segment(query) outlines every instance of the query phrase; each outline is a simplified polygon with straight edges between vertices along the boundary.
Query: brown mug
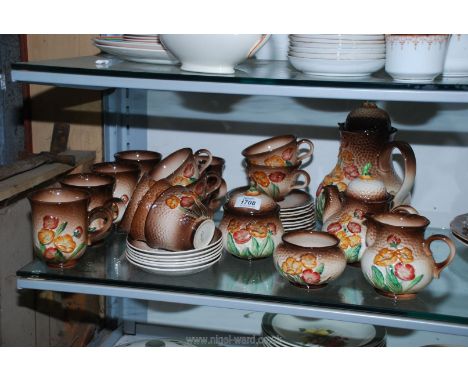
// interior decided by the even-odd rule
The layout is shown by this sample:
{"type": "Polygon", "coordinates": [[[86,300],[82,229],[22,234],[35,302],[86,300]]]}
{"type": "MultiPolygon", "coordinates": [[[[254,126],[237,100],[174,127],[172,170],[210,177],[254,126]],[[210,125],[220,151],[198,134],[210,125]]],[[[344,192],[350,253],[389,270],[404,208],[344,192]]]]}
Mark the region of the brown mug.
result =
{"type": "Polygon", "coordinates": [[[91,223],[88,230],[91,232],[97,231],[101,233],[93,237],[92,243],[102,240],[110,233],[112,224],[107,224],[107,220],[112,222],[118,217],[118,204],[121,200],[113,197],[113,192],[115,184],[115,178],[108,175],[89,173],[69,174],[60,181],[62,188],[85,191],[89,192],[90,200],[88,207],[89,212],[96,208],[101,207],[106,215],[106,219],[98,219],[91,223]],[[109,228],[106,230],[101,230],[105,226],[109,228]]]}
{"type": "Polygon", "coordinates": [[[204,203],[209,200],[212,195],[219,190],[222,183],[222,178],[217,174],[213,172],[206,172],[195,182],[186,187],[187,189],[193,192],[198,195],[199,200],[200,200],[204,203]]]}
{"type": "Polygon", "coordinates": [[[263,192],[269,195],[276,201],[282,201],[293,189],[303,189],[307,188],[311,180],[309,174],[304,170],[299,169],[301,162],[296,165],[287,167],[275,167],[261,166],[249,164],[247,166],[248,175],[252,182],[263,192]],[[301,183],[297,183],[297,181],[300,176],[304,176],[305,180],[301,183]]]}
{"type": "Polygon", "coordinates": [[[36,191],[28,196],[32,211],[33,242],[35,254],[49,266],[55,268],[66,268],[75,266],[77,261],[85,252],[87,245],[108,230],[112,224],[112,220],[108,218],[108,213],[103,207],[97,207],[89,212],[88,207],[90,196],[88,192],[79,190],[63,188],[50,188],[36,191]],[[102,227],[90,233],[87,228],[97,219],[103,219],[106,223],[102,227]]]}
{"type": "Polygon", "coordinates": [[[298,140],[294,135],[283,135],[270,138],[259,142],[248,147],[242,151],[242,155],[246,158],[249,164],[276,167],[282,167],[295,166],[300,162],[312,156],[314,149],[313,143],[307,139],[298,140]],[[306,152],[300,154],[300,145],[305,144],[309,147],[306,152]]]}
{"type": "Polygon", "coordinates": [[[114,222],[119,224],[131,198],[134,190],[140,177],[140,167],[133,163],[103,162],[101,163],[97,163],[92,166],[92,172],[100,174],[104,174],[113,176],[116,182],[113,194],[114,197],[120,199],[118,203],[118,215],[114,222]]]}
{"type": "Polygon", "coordinates": [[[195,154],[190,148],[184,148],[174,152],[165,158],[155,166],[149,174],[150,177],[154,180],[166,179],[173,185],[179,185],[186,186],[197,181],[211,163],[212,157],[211,153],[205,149],[198,150],[195,154]],[[199,163],[203,161],[203,165],[199,163]]]}
{"type": "Polygon", "coordinates": [[[141,176],[148,173],[155,165],[161,161],[162,157],[160,153],[152,151],[144,150],[128,150],[115,153],[114,156],[116,162],[126,162],[139,164],[141,172],[141,176]]]}

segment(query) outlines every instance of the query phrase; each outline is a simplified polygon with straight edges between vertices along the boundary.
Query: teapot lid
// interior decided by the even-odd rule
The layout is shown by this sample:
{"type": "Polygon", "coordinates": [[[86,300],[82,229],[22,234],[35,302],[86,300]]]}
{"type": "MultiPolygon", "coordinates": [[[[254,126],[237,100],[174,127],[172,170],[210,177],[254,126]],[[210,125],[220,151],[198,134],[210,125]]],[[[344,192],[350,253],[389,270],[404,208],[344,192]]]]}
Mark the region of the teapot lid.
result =
{"type": "Polygon", "coordinates": [[[274,199],[258,190],[255,186],[248,186],[232,189],[227,195],[227,201],[224,206],[224,210],[241,214],[250,215],[261,215],[279,211],[279,205],[274,200],[274,199]]]}
{"type": "Polygon", "coordinates": [[[376,178],[371,175],[371,163],[367,163],[360,172],[361,172],[361,175],[350,182],[345,192],[347,196],[348,195],[353,197],[357,199],[363,199],[367,201],[382,201],[388,198],[388,194],[384,182],[376,178]]]}
{"type": "Polygon", "coordinates": [[[359,107],[350,112],[347,117],[344,126],[344,130],[349,131],[372,131],[389,133],[392,129],[390,116],[386,111],[380,108],[373,102],[366,101],[359,107]]]}

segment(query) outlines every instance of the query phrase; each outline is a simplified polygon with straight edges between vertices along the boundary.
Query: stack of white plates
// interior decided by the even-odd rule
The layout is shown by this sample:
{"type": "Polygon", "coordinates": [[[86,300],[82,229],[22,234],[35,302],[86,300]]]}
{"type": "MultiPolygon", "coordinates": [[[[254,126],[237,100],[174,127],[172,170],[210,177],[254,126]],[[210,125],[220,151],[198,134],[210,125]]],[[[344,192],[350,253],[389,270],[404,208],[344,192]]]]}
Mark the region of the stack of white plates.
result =
{"type": "Polygon", "coordinates": [[[160,42],[158,35],[124,35],[120,38],[112,37],[103,37],[94,39],[94,44],[102,51],[116,56],[124,60],[143,63],[162,64],[174,64],[179,61],[169,52],[168,52],[160,42]]]}
{"type": "Polygon", "coordinates": [[[168,275],[175,276],[192,274],[200,272],[214,265],[221,257],[223,248],[221,231],[217,228],[211,242],[207,247],[191,250],[174,252],[161,249],[155,249],[148,246],[144,242],[133,240],[129,237],[127,238],[126,253],[126,258],[131,264],[148,272],[160,275],[168,275]]]}
{"type": "Polygon", "coordinates": [[[289,194],[287,195],[283,201],[278,202],[280,209],[280,218],[285,232],[288,232],[296,230],[305,230],[303,229],[311,230],[315,228],[315,210],[313,197],[306,192],[301,190],[294,190],[289,194]]]}
{"type": "Polygon", "coordinates": [[[306,318],[288,315],[274,314],[266,313],[263,318],[262,323],[263,340],[262,341],[264,347],[386,347],[386,332],[385,328],[372,325],[322,319],[306,318]]]}
{"type": "Polygon", "coordinates": [[[288,57],[291,64],[298,70],[308,74],[319,76],[348,77],[358,77],[367,76],[383,68],[385,64],[385,38],[383,34],[370,34],[366,35],[348,34],[330,34],[326,35],[318,34],[293,34],[289,36],[289,53],[288,57]]]}

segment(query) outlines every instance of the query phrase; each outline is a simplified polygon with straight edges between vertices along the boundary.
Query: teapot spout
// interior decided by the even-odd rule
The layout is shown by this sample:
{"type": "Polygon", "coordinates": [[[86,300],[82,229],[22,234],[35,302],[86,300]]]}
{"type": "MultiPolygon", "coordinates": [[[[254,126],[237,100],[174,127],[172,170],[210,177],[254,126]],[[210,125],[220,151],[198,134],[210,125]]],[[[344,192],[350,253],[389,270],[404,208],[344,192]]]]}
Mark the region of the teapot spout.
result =
{"type": "Polygon", "coordinates": [[[323,214],[323,222],[326,222],[330,217],[339,212],[342,207],[342,201],[340,197],[340,193],[336,185],[328,185],[323,188],[325,198],[325,202],[323,214]]]}

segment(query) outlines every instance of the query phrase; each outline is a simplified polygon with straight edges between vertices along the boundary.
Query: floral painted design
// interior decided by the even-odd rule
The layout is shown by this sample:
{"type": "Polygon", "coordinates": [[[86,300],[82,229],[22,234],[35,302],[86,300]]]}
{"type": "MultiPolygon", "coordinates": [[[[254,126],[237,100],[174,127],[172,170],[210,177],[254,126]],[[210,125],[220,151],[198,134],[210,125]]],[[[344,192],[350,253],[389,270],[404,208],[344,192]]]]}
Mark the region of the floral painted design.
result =
{"type": "Polygon", "coordinates": [[[329,224],[327,228],[327,232],[332,234],[340,240],[339,246],[344,252],[348,263],[353,263],[360,260],[362,245],[362,240],[361,233],[363,228],[362,225],[363,211],[359,209],[356,209],[353,214],[346,214],[341,217],[339,221],[329,224]]]}
{"type": "Polygon", "coordinates": [[[193,177],[195,172],[195,168],[193,163],[189,163],[189,165],[188,163],[184,169],[183,174],[183,176],[186,178],[191,178],[193,177]]]}
{"type": "Polygon", "coordinates": [[[272,155],[274,156],[268,157],[264,160],[264,164],[267,166],[274,167],[283,167],[287,165],[287,162],[281,157],[277,155],[272,155]]]}
{"type": "Polygon", "coordinates": [[[321,277],[324,270],[324,263],[319,262],[315,254],[310,253],[306,253],[299,258],[291,257],[287,258],[277,267],[281,275],[293,283],[306,286],[311,285],[318,285],[324,283],[321,277]]]}
{"type": "Polygon", "coordinates": [[[299,331],[305,336],[302,338],[302,342],[304,345],[308,345],[312,344],[317,346],[328,347],[342,347],[346,346],[349,341],[349,338],[336,335],[334,330],[329,329],[319,328],[307,329],[303,328],[299,328],[299,331]]]}
{"type": "Polygon", "coordinates": [[[287,165],[290,166],[293,164],[290,161],[292,158],[294,154],[295,148],[293,147],[289,147],[291,148],[288,148],[282,152],[282,157],[286,162],[287,165]]]}
{"type": "Polygon", "coordinates": [[[227,248],[229,252],[239,257],[256,258],[271,256],[275,248],[275,244],[273,238],[277,231],[276,224],[272,222],[264,223],[256,221],[251,221],[246,224],[243,224],[239,221],[235,219],[231,219],[228,224],[227,229],[227,248]]]}
{"type": "Polygon", "coordinates": [[[280,191],[279,187],[276,183],[281,183],[287,175],[285,173],[280,171],[276,171],[268,175],[262,171],[255,171],[252,175],[252,177],[257,186],[263,190],[267,194],[271,196],[275,200],[279,197],[280,191]]]}
{"type": "Polygon", "coordinates": [[[82,252],[86,245],[87,244],[83,242],[79,244],[74,240],[81,238],[83,234],[83,229],[80,225],[74,228],[72,235],[64,232],[68,225],[68,222],[60,222],[60,218],[50,215],[43,216],[43,227],[37,232],[38,245],[36,245],[36,249],[39,254],[45,261],[55,263],[62,263],[71,260],[82,252]]]}
{"type": "Polygon", "coordinates": [[[397,236],[392,234],[387,237],[387,247],[380,249],[376,256],[374,257],[373,264],[371,268],[371,274],[366,276],[370,282],[378,289],[396,294],[407,293],[423,279],[423,273],[417,276],[415,268],[411,263],[415,260],[411,249],[403,245],[401,239],[397,236]]]}

